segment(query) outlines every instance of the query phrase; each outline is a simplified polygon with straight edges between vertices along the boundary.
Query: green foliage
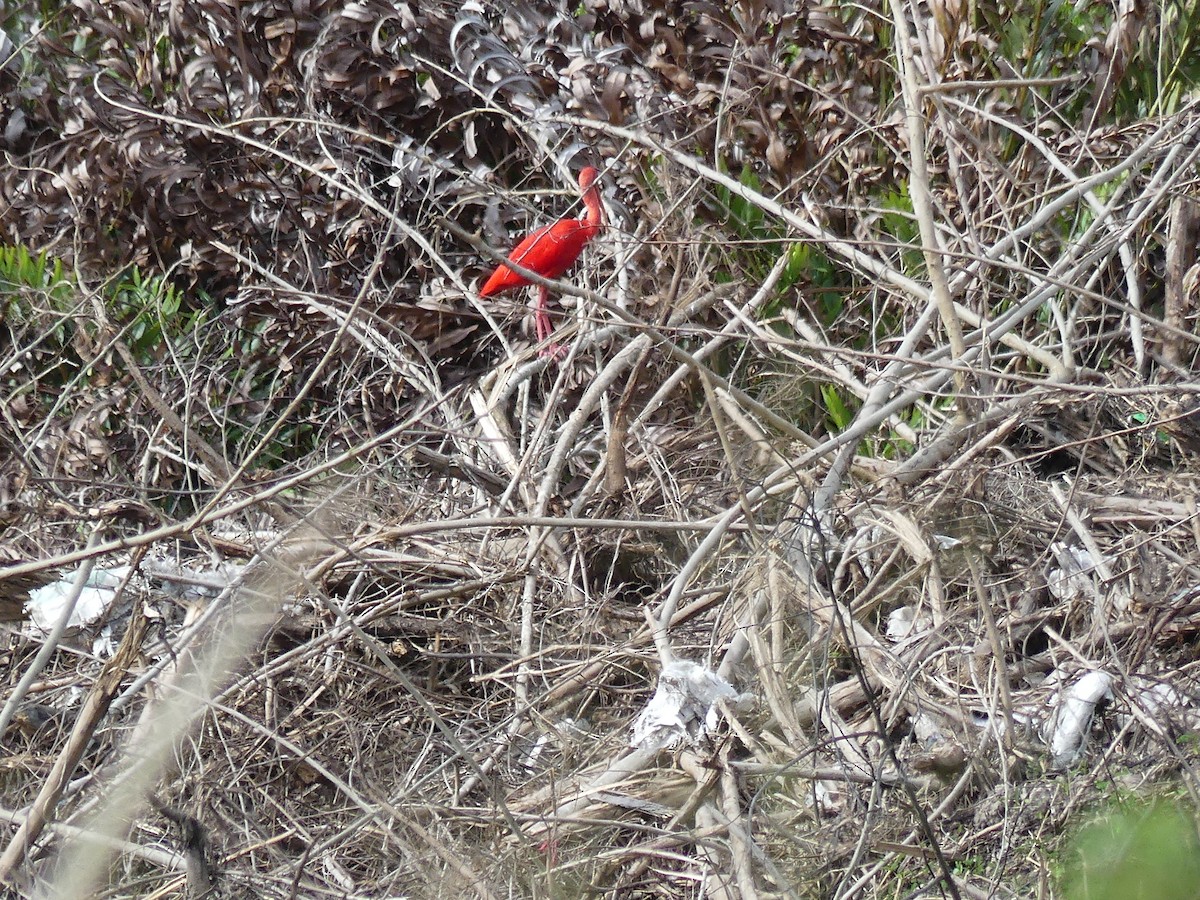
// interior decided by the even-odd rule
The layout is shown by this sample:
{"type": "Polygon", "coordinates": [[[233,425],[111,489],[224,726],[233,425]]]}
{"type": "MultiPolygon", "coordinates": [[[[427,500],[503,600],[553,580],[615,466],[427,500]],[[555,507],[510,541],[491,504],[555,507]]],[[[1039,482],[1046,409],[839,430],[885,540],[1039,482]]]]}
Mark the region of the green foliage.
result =
{"type": "MultiPolygon", "coordinates": [[[[761,239],[778,238],[780,230],[777,223],[766,224],[765,214],[759,206],[722,186],[719,190],[726,195],[722,202],[727,205],[729,213],[729,223],[738,235],[747,239],[761,239]]],[[[761,180],[751,166],[744,165],[739,178],[739,183],[755,192],[761,192],[762,188],[761,180]]]]}
{"type": "Polygon", "coordinates": [[[107,305],[114,319],[126,326],[126,341],[139,361],[146,363],[158,358],[166,343],[182,343],[178,339],[189,332],[195,318],[203,313],[189,314],[181,311],[183,295],[163,277],[146,277],[138,268],[133,268],[126,277],[114,279],[106,292],[107,305]]]}
{"type": "Polygon", "coordinates": [[[1064,880],[1064,897],[1068,900],[1194,900],[1200,896],[1200,848],[1194,819],[1172,804],[1161,802],[1146,807],[1136,806],[1125,808],[1084,829],[1076,839],[1073,861],[1064,880]]]}
{"type": "Polygon", "coordinates": [[[893,190],[887,192],[879,199],[882,208],[881,221],[883,229],[897,241],[901,248],[900,255],[903,270],[907,275],[914,276],[924,271],[924,258],[921,248],[921,240],[920,229],[915,217],[907,183],[901,183],[893,190]]]}
{"type": "MultiPolygon", "coordinates": [[[[307,421],[284,425],[263,447],[254,460],[254,466],[259,469],[276,470],[281,466],[305,457],[312,452],[316,441],[320,436],[316,428],[307,421]]],[[[247,451],[258,443],[272,423],[268,421],[256,428],[246,428],[230,423],[225,430],[226,446],[247,451]]]]}
{"type": "MultiPolygon", "coordinates": [[[[203,388],[202,407],[221,412],[213,417],[197,416],[192,423],[213,445],[225,448],[234,460],[257,444],[275,420],[244,415],[244,403],[260,409],[294,389],[287,374],[270,362],[274,352],[262,346],[270,320],[259,320],[233,338],[211,330],[207,303],[189,304],[185,294],[165,278],[132,267],[94,288],[80,287],[59,261],[45,254],[32,254],[22,246],[0,246],[0,310],[10,346],[20,348],[19,365],[2,376],[9,389],[50,407],[75,380],[102,381],[123,377],[124,362],[110,350],[113,337],[123,342],[146,373],[174,370],[176,385],[192,371],[198,359],[219,359],[222,365],[195,380],[203,388]],[[92,312],[98,296],[109,328],[102,329],[92,312]]],[[[287,422],[253,461],[257,468],[272,469],[310,454],[321,435],[312,420],[287,422]]],[[[300,415],[313,411],[306,405],[300,415]]]]}
{"type": "Polygon", "coordinates": [[[4,303],[3,308],[6,318],[23,315],[20,299],[24,289],[40,292],[57,308],[61,308],[73,291],[72,285],[65,274],[61,261],[50,258],[45,252],[33,256],[24,246],[0,246],[0,298],[4,303]]]}
{"type": "MultiPolygon", "coordinates": [[[[724,258],[724,264],[714,272],[715,280],[722,283],[738,280],[762,281],[775,265],[781,254],[787,253],[786,269],[776,286],[777,302],[764,306],[763,313],[768,318],[773,318],[778,305],[798,281],[815,279],[823,273],[830,284],[835,273],[830,262],[822,253],[803,243],[794,243],[785,249],[784,240],[787,233],[781,222],[770,217],[756,204],[744,198],[723,184],[713,184],[709,207],[721,228],[730,231],[735,241],[724,258]]],[[[762,182],[753,168],[747,164],[742,168],[738,181],[754,192],[763,192],[762,182]]],[[[725,164],[719,163],[718,168],[725,172],[725,164]]]]}
{"type": "MultiPolygon", "coordinates": [[[[61,262],[44,253],[33,255],[24,246],[0,246],[0,306],[12,345],[25,347],[29,355],[26,364],[37,370],[38,386],[44,389],[63,386],[82,367],[97,365],[101,360],[79,360],[74,337],[81,330],[88,338],[83,347],[108,339],[101,334],[94,317],[79,312],[86,293],[65,270],[61,262]]],[[[166,345],[174,345],[174,355],[186,355],[192,329],[203,322],[204,312],[186,309],[181,292],[161,276],[148,276],[135,267],[109,280],[98,289],[110,324],[123,330],[121,336],[140,363],[150,363],[160,358],[166,345]]]]}
{"type": "Polygon", "coordinates": [[[1111,7],[1098,4],[1074,4],[1056,0],[1041,0],[1034,3],[1009,6],[982,4],[978,10],[989,28],[1000,37],[999,57],[1019,67],[1024,77],[1050,77],[1064,74],[1069,63],[1075,63],[1090,38],[1106,30],[1101,17],[1111,13],[1111,7]]]}
{"type": "MultiPolygon", "coordinates": [[[[1168,115],[1176,112],[1189,93],[1200,81],[1200,56],[1196,47],[1200,16],[1200,0],[1169,0],[1157,8],[1158,22],[1153,15],[1140,19],[1132,9],[1121,18],[1116,4],[1073,3],[1062,0],[1041,0],[1031,4],[980,4],[977,9],[987,31],[999,36],[999,50],[994,59],[1002,60],[1026,78],[1070,76],[1079,72],[1079,61],[1116,36],[1119,44],[1130,44],[1128,55],[1120,58],[1109,108],[1100,111],[1096,124],[1120,123],[1139,117],[1168,115]]],[[[1058,113],[1067,121],[1081,121],[1101,86],[1102,74],[1058,106],[1058,113]]],[[[1033,121],[1051,98],[1049,86],[1034,96],[1028,88],[1018,89],[1014,98],[1024,120],[1033,121]]],[[[995,64],[994,75],[1004,78],[1004,69],[995,64]]],[[[1097,61],[1104,66],[1107,60],[1097,53],[1097,61]]]]}
{"type": "MultiPolygon", "coordinates": [[[[714,268],[713,277],[718,284],[744,280],[761,281],[775,263],[782,248],[783,229],[777,222],[768,219],[761,208],[722,184],[713,184],[708,205],[722,231],[729,234],[730,242],[720,264],[714,268]]],[[[745,165],[739,178],[740,183],[755,191],[761,190],[761,181],[750,165],[745,165]]],[[[727,167],[719,160],[718,169],[724,172],[727,167]]]]}
{"type": "Polygon", "coordinates": [[[1128,63],[1115,87],[1112,108],[1113,118],[1119,123],[1137,118],[1170,115],[1178,111],[1185,100],[1200,83],[1200,55],[1197,51],[1197,29],[1200,25],[1200,2],[1196,0],[1175,1],[1157,6],[1158,22],[1151,18],[1145,21],[1128,63]]]}
{"type": "Polygon", "coordinates": [[[1168,2],[1163,4],[1160,11],[1160,23],[1150,44],[1158,52],[1153,67],[1148,61],[1136,69],[1128,92],[1133,96],[1150,100],[1149,116],[1168,116],[1178,111],[1184,99],[1200,82],[1200,49],[1197,45],[1200,22],[1200,0],[1189,2],[1168,2]]]}
{"type": "MultiPolygon", "coordinates": [[[[13,42],[8,54],[0,56],[0,64],[5,64],[5,73],[10,76],[15,74],[21,87],[27,88],[32,77],[43,70],[37,55],[26,42],[14,38],[28,32],[35,21],[40,28],[54,34],[56,21],[62,14],[62,4],[49,0],[39,0],[36,11],[13,4],[0,4],[0,26],[13,42]]],[[[18,92],[14,91],[11,96],[17,96],[18,92]]]]}
{"type": "Polygon", "coordinates": [[[0,313],[9,347],[23,349],[17,358],[20,364],[4,373],[4,380],[18,385],[29,381],[32,372],[58,386],[71,378],[79,366],[69,345],[73,327],[70,305],[75,294],[75,288],[59,260],[50,258],[46,253],[32,254],[23,246],[0,246],[0,313]]]}
{"type": "MultiPolygon", "coordinates": [[[[721,227],[729,230],[734,238],[748,243],[745,262],[756,271],[773,265],[781,249],[778,243],[785,233],[781,223],[767,216],[759,206],[722,184],[714,184],[711,191],[709,206],[721,227]]],[[[756,192],[762,192],[762,183],[754,169],[749,165],[744,165],[738,179],[741,184],[756,192]]],[[[719,162],[718,169],[723,172],[727,171],[723,162],[719,162]]]]}
{"type": "MultiPolygon", "coordinates": [[[[845,293],[849,287],[844,281],[844,276],[824,252],[814,245],[797,241],[789,247],[786,267],[779,281],[778,290],[780,297],[785,296],[797,283],[805,283],[817,289],[813,292],[814,308],[823,327],[831,327],[843,312],[845,293]]],[[[772,308],[765,311],[769,317],[775,312],[772,308]]]]}
{"type": "Polygon", "coordinates": [[[821,394],[829,424],[834,431],[840,431],[847,427],[853,420],[853,413],[842,399],[838,390],[832,385],[824,383],[821,387],[821,394]]]}

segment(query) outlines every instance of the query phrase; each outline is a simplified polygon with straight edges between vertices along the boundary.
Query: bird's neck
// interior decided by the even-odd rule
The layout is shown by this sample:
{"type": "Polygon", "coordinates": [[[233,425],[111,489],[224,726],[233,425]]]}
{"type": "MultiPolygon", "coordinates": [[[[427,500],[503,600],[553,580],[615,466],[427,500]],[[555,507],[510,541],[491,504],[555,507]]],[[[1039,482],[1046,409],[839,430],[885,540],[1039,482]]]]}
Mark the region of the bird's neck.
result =
{"type": "Polygon", "coordinates": [[[590,187],[584,194],[583,201],[587,209],[585,220],[590,225],[597,229],[603,227],[605,223],[603,209],[599,196],[598,190],[594,187],[590,187]]]}

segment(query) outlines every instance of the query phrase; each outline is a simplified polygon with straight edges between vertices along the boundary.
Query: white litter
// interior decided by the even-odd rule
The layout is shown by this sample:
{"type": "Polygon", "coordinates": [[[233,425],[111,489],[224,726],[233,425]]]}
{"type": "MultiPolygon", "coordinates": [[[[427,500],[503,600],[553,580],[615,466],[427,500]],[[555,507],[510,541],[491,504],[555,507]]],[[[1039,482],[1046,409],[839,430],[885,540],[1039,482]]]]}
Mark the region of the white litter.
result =
{"type": "Polygon", "coordinates": [[[1102,671],[1093,671],[1085,674],[1057,695],[1054,712],[1043,731],[1051,748],[1051,767],[1057,770],[1066,769],[1075,763],[1083,752],[1096,706],[1101,700],[1112,699],[1112,676],[1102,671]]]}
{"type": "Polygon", "coordinates": [[[718,700],[725,699],[737,704],[748,696],[739,694],[726,680],[710,670],[691,661],[677,660],[665,666],[659,678],[656,692],[633,725],[630,745],[643,750],[652,751],[676,746],[682,741],[694,746],[718,724],[718,700]]]}
{"type": "Polygon", "coordinates": [[[887,638],[894,643],[898,643],[911,637],[922,636],[932,628],[932,621],[930,617],[911,606],[902,606],[891,611],[887,617],[886,634],[887,638]]]}
{"type": "MultiPolygon", "coordinates": [[[[94,623],[102,617],[115,597],[116,590],[130,570],[126,565],[103,569],[98,567],[93,568],[68,620],[68,628],[80,628],[94,623]]],[[[33,627],[42,633],[50,633],[62,617],[72,595],[72,587],[75,577],[73,573],[61,580],[31,591],[26,602],[26,611],[33,627]]]]}
{"type": "Polygon", "coordinates": [[[1086,594],[1094,583],[1093,575],[1100,565],[1085,548],[1071,546],[1061,542],[1054,542],[1050,549],[1058,565],[1047,572],[1047,585],[1050,592],[1056,599],[1067,601],[1086,594]]]}

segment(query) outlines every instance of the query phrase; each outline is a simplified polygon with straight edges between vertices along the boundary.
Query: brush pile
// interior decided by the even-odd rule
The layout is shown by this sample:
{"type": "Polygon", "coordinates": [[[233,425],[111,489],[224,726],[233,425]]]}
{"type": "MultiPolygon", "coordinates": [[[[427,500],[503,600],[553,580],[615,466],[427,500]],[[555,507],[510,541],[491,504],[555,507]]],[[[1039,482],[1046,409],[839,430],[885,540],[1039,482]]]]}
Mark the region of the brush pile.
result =
{"type": "Polygon", "coordinates": [[[4,623],[0,872],[16,896],[203,897],[1028,897],[1053,892],[1072,835],[1112,798],[1196,797],[1194,730],[1200,725],[1200,383],[1196,378],[1199,108],[1183,101],[1184,67],[1147,100],[1144,18],[1060,8],[1045,21],[935,4],[925,7],[589,0],[568,11],[547,3],[74,2],[49,19],[31,2],[5,15],[0,124],[9,165],[0,175],[0,614],[4,623]],[[479,299],[478,282],[520,235],[573,209],[575,172],[597,164],[609,227],[552,296],[561,361],[538,357],[524,296],[479,299]]]}

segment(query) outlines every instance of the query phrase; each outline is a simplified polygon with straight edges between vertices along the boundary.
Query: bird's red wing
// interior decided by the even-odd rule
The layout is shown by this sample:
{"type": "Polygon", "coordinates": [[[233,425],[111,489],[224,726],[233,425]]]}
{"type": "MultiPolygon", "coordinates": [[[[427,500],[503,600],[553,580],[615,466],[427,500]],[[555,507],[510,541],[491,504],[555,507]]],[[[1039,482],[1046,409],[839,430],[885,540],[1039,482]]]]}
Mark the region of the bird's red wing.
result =
{"type": "MultiPolygon", "coordinates": [[[[506,265],[500,264],[493,272],[480,291],[480,297],[489,296],[511,288],[522,286],[529,284],[527,279],[506,265]]],[[[540,242],[552,226],[548,225],[536,230],[521,241],[508,255],[507,259],[524,264],[524,257],[534,245],[540,242]]]]}
{"type": "MultiPolygon", "coordinates": [[[[574,264],[588,241],[600,230],[586,221],[572,219],[559,221],[536,230],[519,243],[508,256],[509,260],[519,264],[547,278],[557,278],[574,264]]],[[[491,275],[480,291],[480,296],[486,297],[510,288],[529,284],[528,279],[502,263],[491,275]]]]}
{"type": "Polygon", "coordinates": [[[585,221],[570,219],[556,222],[534,234],[526,247],[518,247],[509,258],[547,278],[558,278],[576,262],[583,248],[596,231],[585,221]]]}

